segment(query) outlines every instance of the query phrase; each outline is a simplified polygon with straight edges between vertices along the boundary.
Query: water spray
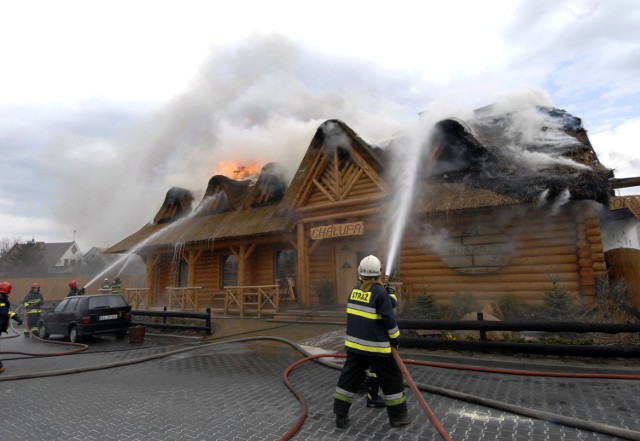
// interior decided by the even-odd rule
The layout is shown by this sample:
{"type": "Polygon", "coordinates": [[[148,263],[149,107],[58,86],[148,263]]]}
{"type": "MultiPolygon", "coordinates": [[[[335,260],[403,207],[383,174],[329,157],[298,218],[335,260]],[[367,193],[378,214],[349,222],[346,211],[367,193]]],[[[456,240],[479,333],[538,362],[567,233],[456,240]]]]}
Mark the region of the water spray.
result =
{"type": "MultiPolygon", "coordinates": [[[[154,239],[173,230],[188,220],[199,214],[204,208],[209,199],[218,197],[215,195],[205,199],[201,205],[187,215],[181,218],[161,229],[157,231],[138,243],[118,259],[98,274],[85,285],[84,288],[91,286],[97,280],[107,273],[112,269],[127,259],[128,259],[137,251],[154,239]]],[[[119,275],[122,271],[123,267],[118,274],[119,275]]]]}
{"type": "Polygon", "coordinates": [[[395,208],[389,211],[394,215],[390,222],[391,226],[391,234],[387,256],[387,264],[384,274],[385,284],[389,281],[391,273],[393,269],[401,240],[408,217],[414,196],[415,184],[418,174],[418,167],[424,163],[421,159],[425,142],[431,133],[431,129],[430,125],[428,130],[418,136],[413,136],[406,145],[404,149],[395,149],[395,168],[402,167],[402,170],[394,170],[393,174],[396,178],[394,189],[396,196],[393,200],[395,204],[395,208]]]}

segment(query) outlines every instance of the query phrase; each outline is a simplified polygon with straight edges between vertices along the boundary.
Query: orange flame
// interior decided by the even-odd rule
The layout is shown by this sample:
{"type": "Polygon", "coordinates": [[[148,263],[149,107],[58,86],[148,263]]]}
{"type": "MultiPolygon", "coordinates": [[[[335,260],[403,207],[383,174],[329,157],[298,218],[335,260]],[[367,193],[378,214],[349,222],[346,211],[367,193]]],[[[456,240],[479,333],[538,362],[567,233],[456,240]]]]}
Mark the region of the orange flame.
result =
{"type": "Polygon", "coordinates": [[[223,175],[229,178],[239,180],[248,178],[255,175],[258,175],[262,167],[262,165],[254,161],[247,163],[245,162],[237,163],[233,161],[225,160],[219,162],[213,173],[215,175],[223,175]]]}

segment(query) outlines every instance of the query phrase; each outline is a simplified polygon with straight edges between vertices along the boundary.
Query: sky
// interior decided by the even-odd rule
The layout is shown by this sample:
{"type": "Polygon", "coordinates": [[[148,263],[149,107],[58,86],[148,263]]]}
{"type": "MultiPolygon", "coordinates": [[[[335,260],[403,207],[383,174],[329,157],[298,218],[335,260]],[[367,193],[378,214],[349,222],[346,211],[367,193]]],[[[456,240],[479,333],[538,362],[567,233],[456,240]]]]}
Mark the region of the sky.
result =
{"type": "MultiPolygon", "coordinates": [[[[433,109],[456,116],[502,100],[529,99],[561,108],[581,119],[599,159],[620,178],[640,176],[640,150],[636,143],[640,130],[640,3],[635,0],[547,0],[333,1],[286,1],[112,0],[0,1],[0,156],[3,168],[0,178],[0,239],[14,241],[77,242],[81,251],[113,245],[151,221],[160,208],[169,189],[177,186],[191,190],[199,201],[212,175],[220,173],[224,160],[240,164],[278,162],[294,173],[317,128],[328,119],[341,119],[368,143],[380,144],[417,121],[419,113],[433,109]]],[[[637,186],[618,194],[640,194],[637,186]]]]}

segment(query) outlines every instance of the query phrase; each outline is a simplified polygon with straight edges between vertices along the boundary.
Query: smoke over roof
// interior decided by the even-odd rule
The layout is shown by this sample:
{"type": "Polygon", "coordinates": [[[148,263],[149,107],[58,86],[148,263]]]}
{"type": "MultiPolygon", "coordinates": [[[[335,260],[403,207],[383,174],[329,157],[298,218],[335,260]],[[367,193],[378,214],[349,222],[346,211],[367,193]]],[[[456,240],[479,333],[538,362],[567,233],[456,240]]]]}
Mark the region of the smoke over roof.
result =
{"type": "Polygon", "coordinates": [[[196,200],[201,200],[207,190],[206,186],[220,160],[255,161],[264,164],[274,161],[284,167],[284,180],[290,180],[317,127],[328,118],[342,118],[375,141],[383,139],[417,119],[409,99],[406,107],[397,106],[396,101],[388,100],[375,88],[384,78],[385,88],[394,89],[394,100],[417,80],[408,76],[390,76],[373,65],[366,68],[352,60],[331,58],[319,52],[301,47],[286,38],[272,35],[248,40],[234,47],[214,47],[188,89],[147,119],[124,131],[116,141],[107,143],[101,138],[67,138],[54,141],[60,156],[50,158],[47,173],[58,178],[59,184],[55,191],[54,215],[60,223],[75,226],[79,239],[100,245],[109,245],[152,220],[168,188],[177,187],[191,190],[196,200]],[[340,82],[324,80],[340,76],[340,82]]]}

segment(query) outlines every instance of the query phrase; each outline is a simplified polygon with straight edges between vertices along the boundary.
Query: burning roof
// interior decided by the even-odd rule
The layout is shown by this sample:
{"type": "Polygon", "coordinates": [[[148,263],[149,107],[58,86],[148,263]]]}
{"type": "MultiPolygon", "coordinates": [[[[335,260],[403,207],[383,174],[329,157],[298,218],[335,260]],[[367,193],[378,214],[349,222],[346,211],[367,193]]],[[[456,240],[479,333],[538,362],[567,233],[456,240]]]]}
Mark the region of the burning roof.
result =
{"type": "MultiPolygon", "coordinates": [[[[490,106],[476,112],[473,118],[467,121],[450,118],[437,123],[427,143],[426,154],[416,160],[421,161],[421,172],[414,197],[414,209],[426,214],[458,210],[544,202],[555,203],[557,199],[589,199],[605,204],[612,193],[610,179],[614,174],[599,162],[580,120],[562,110],[538,107],[525,118],[515,114],[497,114],[490,106]]],[[[358,176],[366,176],[371,188],[378,188],[380,203],[391,193],[384,177],[391,167],[394,148],[403,149],[405,140],[399,138],[383,149],[369,145],[344,123],[337,120],[328,120],[318,129],[291,183],[287,186],[282,168],[273,162],[263,166],[257,179],[236,180],[220,175],[211,177],[204,197],[193,213],[187,216],[193,198],[188,190],[174,188],[170,190],[154,221],[111,248],[108,252],[122,252],[137,247],[170,246],[174,244],[255,236],[291,231],[294,225],[297,207],[304,206],[304,198],[313,182],[311,175],[318,176],[323,167],[333,167],[337,176],[349,177],[352,187],[358,176]],[[180,228],[171,228],[179,222],[180,228]]],[[[357,194],[353,199],[361,202],[367,199],[357,194]]],[[[331,200],[343,202],[329,195],[331,200]]]]}

